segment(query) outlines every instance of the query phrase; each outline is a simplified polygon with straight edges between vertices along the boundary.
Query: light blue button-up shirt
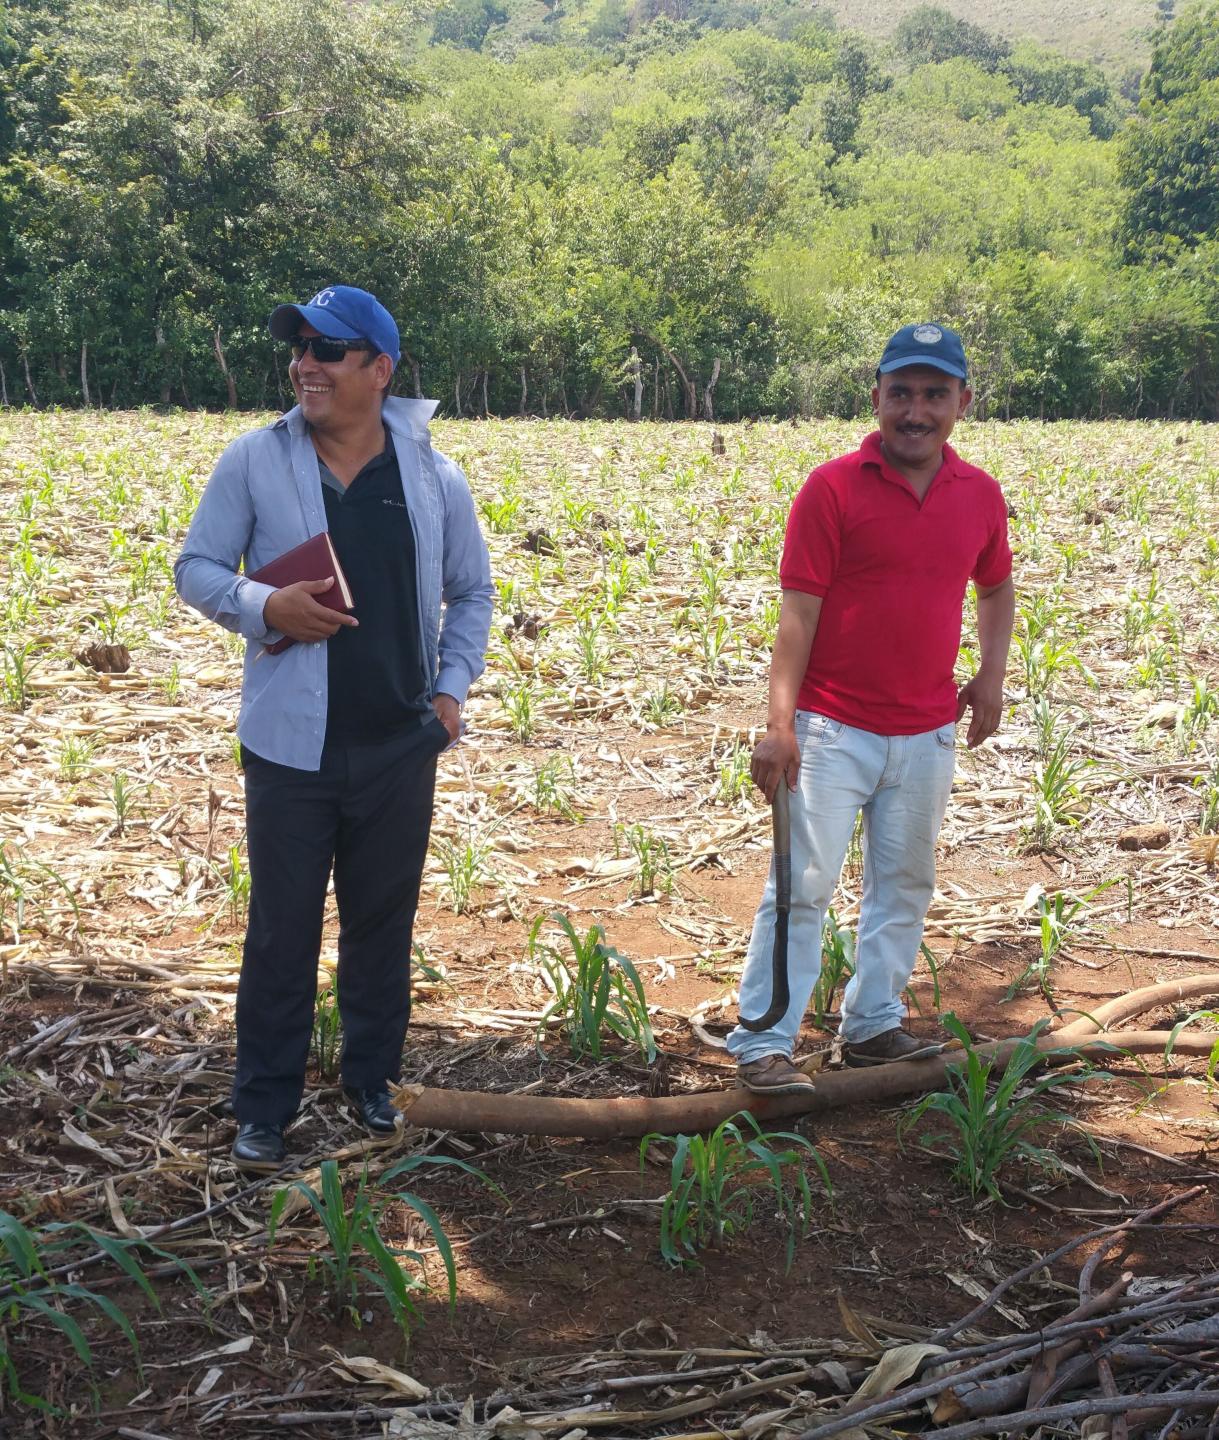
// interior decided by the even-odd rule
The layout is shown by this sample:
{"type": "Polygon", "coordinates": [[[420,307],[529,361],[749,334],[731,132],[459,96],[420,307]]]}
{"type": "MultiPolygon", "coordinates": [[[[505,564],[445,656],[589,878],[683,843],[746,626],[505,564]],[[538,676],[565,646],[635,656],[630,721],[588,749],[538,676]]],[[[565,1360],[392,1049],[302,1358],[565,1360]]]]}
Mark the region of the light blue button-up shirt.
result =
{"type": "MultiPolygon", "coordinates": [[[[264,649],[280,636],[264,622],[263,609],[274,588],[248,579],[238,568],[254,571],[327,527],[318,460],[298,407],[271,425],[242,435],[225,450],[208,482],[175,565],[175,587],[188,605],[247,640],[237,732],[242,742],[265,759],[304,770],[318,770],[327,726],[327,642],[294,644],[276,656],[264,649]]],[[[463,703],[472,682],[483,670],[493,604],[488,554],[465,477],[459,467],[433,448],[427,426],[438,402],[390,397],[383,405],[383,418],[394,439],[405,500],[415,540],[418,609],[422,628],[422,651],[433,694],[445,692],[463,703]]]]}

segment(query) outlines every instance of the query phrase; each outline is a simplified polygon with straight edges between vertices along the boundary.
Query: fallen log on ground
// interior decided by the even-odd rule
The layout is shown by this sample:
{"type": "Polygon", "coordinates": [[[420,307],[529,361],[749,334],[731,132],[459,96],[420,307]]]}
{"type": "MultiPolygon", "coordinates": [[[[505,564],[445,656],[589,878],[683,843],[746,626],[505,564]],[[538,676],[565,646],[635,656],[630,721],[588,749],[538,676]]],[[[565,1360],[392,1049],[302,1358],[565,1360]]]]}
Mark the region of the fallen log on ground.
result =
{"type": "MultiPolygon", "coordinates": [[[[960,1062],[962,1051],[955,1047],[931,1058],[870,1068],[817,1072],[813,1089],[797,1094],[762,1098],[737,1087],[672,1096],[586,1099],[440,1089],[408,1084],[396,1088],[392,1099],[413,1127],[454,1131],[603,1139],[710,1131],[733,1115],[748,1110],[759,1122],[820,1113],[845,1106],[894,1102],[941,1087],[951,1066],[960,1062]]],[[[1163,1054],[1172,1031],[1100,1031],[1106,1025],[1185,998],[1219,994],[1219,975],[1195,976],[1139,990],[1099,1006],[1091,1014],[1057,1031],[1043,1031],[1035,1042],[1050,1062],[1113,1059],[1117,1051],[1137,1055],[1163,1054]]],[[[1184,1031],[1174,1041],[1175,1055],[1209,1056],[1219,1035],[1184,1031]]],[[[1023,1036],[977,1046],[979,1053],[1002,1072],[1023,1036]]]]}

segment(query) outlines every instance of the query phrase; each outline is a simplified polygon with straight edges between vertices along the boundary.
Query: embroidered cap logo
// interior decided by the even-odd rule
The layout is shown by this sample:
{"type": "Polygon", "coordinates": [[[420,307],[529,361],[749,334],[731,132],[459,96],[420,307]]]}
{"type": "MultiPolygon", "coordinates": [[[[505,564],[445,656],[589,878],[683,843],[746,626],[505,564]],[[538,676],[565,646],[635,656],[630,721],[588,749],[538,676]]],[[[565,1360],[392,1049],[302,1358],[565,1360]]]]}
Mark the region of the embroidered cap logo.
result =
{"type": "Polygon", "coordinates": [[[943,333],[939,327],[929,324],[917,326],[913,332],[913,339],[921,344],[935,344],[941,341],[943,337],[943,333]]]}

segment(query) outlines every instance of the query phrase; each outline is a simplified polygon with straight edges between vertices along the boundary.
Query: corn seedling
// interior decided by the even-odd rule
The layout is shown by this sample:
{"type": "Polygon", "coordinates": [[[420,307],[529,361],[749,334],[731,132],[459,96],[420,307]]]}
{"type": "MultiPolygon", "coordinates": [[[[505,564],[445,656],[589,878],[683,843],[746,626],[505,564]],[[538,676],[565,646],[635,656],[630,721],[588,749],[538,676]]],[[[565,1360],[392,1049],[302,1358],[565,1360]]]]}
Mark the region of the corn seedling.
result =
{"type": "Polygon", "coordinates": [[[112,778],[110,798],[115,818],[115,828],[119,834],[124,834],[127,825],[134,815],[136,806],[136,797],[139,787],[122,771],[116,771],[112,778]]]}
{"type": "Polygon", "coordinates": [[[638,892],[641,897],[662,893],[667,895],[672,892],[673,876],[671,858],[665,838],[651,835],[640,822],[629,826],[617,826],[615,834],[616,846],[619,838],[624,841],[629,852],[634,855],[638,863],[638,892]]]}
{"type": "Polygon", "coordinates": [[[33,642],[26,642],[19,646],[4,644],[0,647],[0,690],[5,708],[22,713],[28,706],[30,698],[29,688],[32,668],[31,657],[35,654],[37,647],[33,642]]]}
{"type": "Polygon", "coordinates": [[[1205,736],[1212,719],[1219,714],[1219,690],[1211,688],[1204,678],[1194,678],[1191,693],[1182,710],[1176,729],[1178,741],[1184,754],[1191,754],[1198,744],[1199,738],[1205,736]]]}
{"type": "Polygon", "coordinates": [[[640,1168],[655,1147],[671,1145],[670,1184],[661,1206],[659,1247],[662,1258],[674,1267],[696,1266],[698,1253],[748,1229],[754,1222],[759,1201],[764,1194],[767,1210],[775,1206],[786,1231],[786,1268],[790,1270],[797,1240],[808,1233],[813,1203],[804,1163],[812,1160],[827,1196],[832,1199],[832,1188],[823,1159],[807,1140],[793,1132],[764,1132],[752,1115],[744,1111],[722,1122],[710,1135],[645,1135],[640,1146],[640,1168]]]}
{"type": "Polygon", "coordinates": [[[1071,753],[1076,730],[1071,729],[1057,735],[1036,763],[1032,780],[1034,803],[1033,820],[1027,831],[1027,847],[1036,851],[1048,849],[1059,826],[1078,824],[1078,806],[1082,797],[1079,779],[1093,765],[1091,760],[1074,758],[1071,753]]]}
{"type": "Polygon", "coordinates": [[[655,1059],[656,1051],[642,982],[630,959],[605,944],[604,929],[594,925],[582,938],[565,915],[557,914],[551,917],[568,941],[570,953],[563,953],[541,939],[542,916],[533,921],[528,941],[530,957],[540,965],[554,996],[539,1021],[538,1042],[553,1021],[566,1041],[573,1056],[601,1060],[604,1036],[611,1035],[635,1047],[648,1063],[655,1059]]]}
{"type": "Polygon", "coordinates": [[[826,914],[822,935],[821,965],[811,1002],[813,1024],[819,1029],[826,1029],[827,1018],[833,1013],[835,997],[855,973],[855,933],[844,927],[840,927],[834,910],[830,908],[826,914]]]}
{"type": "Polygon", "coordinates": [[[181,696],[181,679],[179,666],[176,661],[171,664],[169,672],[160,682],[160,688],[168,705],[176,705],[181,696]]]}
{"type": "Polygon", "coordinates": [[[1057,1163],[1052,1151],[1033,1143],[1033,1137],[1049,1129],[1072,1130],[1084,1136],[1099,1161],[1095,1144],[1068,1114],[1043,1109],[1038,1101],[1063,1085],[1077,1083],[1080,1078],[1108,1078],[1108,1073],[1085,1064],[1066,1071],[1053,1071],[1036,1081],[1030,1078],[1054,1052],[1039,1050],[1036,1039],[1049,1023],[1049,1018],[1039,1021],[1030,1034],[1019,1041],[995,1087],[991,1088],[993,1061],[982,1057],[962,1023],[950,1012],[943,1017],[944,1026],[962,1045],[965,1063],[949,1067],[947,1089],[922,1098],[899,1125],[899,1138],[930,1113],[945,1120],[949,1130],[921,1138],[925,1147],[946,1141],[953,1179],[966,1188],[975,1201],[982,1193],[1001,1201],[998,1174],[1005,1165],[1017,1158],[1051,1172],[1057,1163]]]}
{"type": "Polygon", "coordinates": [[[490,530],[494,533],[504,534],[511,533],[515,526],[515,522],[522,505],[521,498],[513,493],[499,497],[488,498],[480,502],[479,508],[490,530]]]}
{"type": "Polygon", "coordinates": [[[702,617],[696,621],[695,626],[705,667],[712,672],[719,668],[732,639],[731,631],[726,618],[719,614],[702,617]]]}
{"type": "Polygon", "coordinates": [[[553,815],[577,822],[581,818],[572,805],[575,771],[572,760],[567,755],[555,755],[539,768],[535,769],[532,799],[533,808],[541,814],[553,815]]]}
{"type": "Polygon", "coordinates": [[[110,644],[118,643],[120,627],[129,612],[129,606],[125,604],[118,604],[107,598],[102,603],[100,610],[94,615],[94,623],[102,640],[110,644]]]}
{"type": "MultiPolygon", "coordinates": [[[[938,1015],[942,1002],[942,997],[939,976],[939,966],[935,956],[925,942],[920,942],[919,952],[926,964],[931,978],[932,990],[931,1002],[933,1013],[938,1015]]],[[[923,1010],[913,987],[907,987],[904,993],[904,998],[909,1008],[922,1016],[923,1010]]]]}
{"type": "Polygon", "coordinates": [[[1088,906],[1095,897],[1117,882],[1111,879],[1094,888],[1081,897],[1073,897],[1064,892],[1039,896],[1037,909],[1039,953],[1007,990],[1006,997],[1009,1001],[1031,978],[1035,978],[1039,988],[1047,999],[1052,999],[1050,984],[1050,966],[1070,939],[1084,928],[1083,921],[1088,906]]]}
{"type": "Polygon", "coordinates": [[[518,742],[525,744],[532,738],[536,728],[535,693],[532,682],[522,677],[513,682],[506,680],[501,683],[498,692],[499,703],[508,716],[511,733],[518,742]]]}
{"type": "MultiPolygon", "coordinates": [[[[321,1223],[327,1248],[311,1256],[306,1270],[310,1279],[319,1278],[336,1315],[346,1315],[357,1327],[361,1324],[360,1295],[366,1286],[381,1296],[405,1341],[422,1320],[418,1301],[429,1290],[420,1253],[389,1246],[380,1232],[384,1211],[395,1199],[420,1217],[431,1234],[446,1270],[450,1308],[456,1300],[456,1270],[452,1247],[433,1208],[418,1196],[405,1191],[393,1196],[374,1197],[370,1191],[367,1165],[362,1171],[350,1202],[345,1199],[338,1162],[332,1159],[321,1162],[318,1189],[301,1180],[277,1192],[271,1206],[267,1242],[272,1246],[286,1206],[292,1193],[301,1195],[321,1223]],[[405,1269],[404,1261],[417,1268],[414,1274],[405,1269]]],[[[382,1186],[425,1164],[452,1166],[484,1178],[468,1164],[450,1157],[413,1156],[392,1167],[379,1178],[382,1186]]]]}
{"type": "Polygon", "coordinates": [[[735,739],[731,749],[725,752],[719,762],[719,777],[717,795],[719,802],[726,805],[731,805],[744,798],[748,797],[752,789],[751,766],[751,749],[735,739]]]}
{"type": "MultiPolygon", "coordinates": [[[[69,1311],[73,1308],[95,1312],[117,1328],[133,1352],[139,1372],[139,1346],[133,1326],[125,1313],[113,1299],[75,1280],[59,1278],[59,1273],[74,1259],[84,1259],[83,1249],[99,1251],[159,1310],[159,1302],[151,1283],[132,1252],[143,1250],[180,1267],[200,1292],[202,1287],[189,1265],[145,1242],[122,1240],[79,1223],[55,1223],[35,1232],[10,1213],[0,1210],[0,1310],[6,1323],[0,1330],[0,1395],[6,1390],[17,1404],[51,1414],[54,1410],[43,1397],[26,1391],[21,1382],[14,1343],[25,1321],[35,1319],[54,1328],[67,1340],[80,1366],[92,1370],[93,1352],[80,1325],[69,1311]]],[[[41,1354],[32,1358],[30,1369],[37,1371],[46,1358],[41,1354]]]]}
{"type": "Polygon", "coordinates": [[[454,843],[442,838],[433,839],[433,845],[445,874],[451,905],[454,913],[460,915],[468,910],[475,890],[493,881],[489,863],[493,852],[492,838],[470,836],[464,842],[454,843]]]}
{"type": "Polygon", "coordinates": [[[51,887],[62,893],[74,917],[73,933],[78,935],[82,929],[78,899],[61,875],[49,865],[18,852],[11,853],[5,844],[0,843],[0,936],[3,936],[5,922],[11,914],[11,924],[14,943],[19,944],[28,906],[34,908],[43,918],[44,927],[50,926],[51,914],[46,902],[46,891],[51,887]]]}
{"type": "Polygon", "coordinates": [[[235,926],[243,922],[248,911],[251,891],[251,875],[242,858],[240,847],[233,843],[228,850],[227,865],[223,874],[225,904],[231,924],[235,926]]]}
{"type": "Polygon", "coordinates": [[[61,739],[58,755],[58,771],[61,778],[68,782],[74,782],[82,778],[91,769],[94,755],[94,743],[87,737],[68,734],[61,739]]]}
{"type": "Polygon", "coordinates": [[[319,989],[316,998],[311,1037],[311,1054],[319,1074],[323,1079],[330,1080],[336,1077],[342,1041],[342,1024],[338,1001],[338,980],[336,971],[330,971],[327,983],[319,989]]]}
{"type": "MultiPolygon", "coordinates": [[[[1219,1011],[1206,1009],[1193,1012],[1175,1025],[1170,1033],[1165,1050],[1165,1065],[1169,1063],[1179,1035],[1185,1028],[1202,1020],[1219,1027],[1219,1011]]],[[[1216,1073],[1219,1069],[1219,1034],[1216,1034],[1214,1043],[1207,1061],[1206,1074],[1208,1084],[1212,1086],[1216,1083],[1216,1073]]]]}
{"type": "Polygon", "coordinates": [[[662,680],[656,689],[648,692],[644,695],[640,707],[640,715],[649,724],[662,729],[682,714],[683,707],[679,698],[670,688],[666,682],[662,680]]]}
{"type": "Polygon", "coordinates": [[[1201,808],[1199,820],[1199,832],[1204,835],[1211,835],[1219,833],[1219,761],[1215,761],[1208,776],[1201,777],[1194,783],[1201,789],[1201,808]]]}
{"type": "Polygon", "coordinates": [[[580,672],[589,683],[595,683],[604,678],[607,671],[609,658],[607,650],[601,645],[600,634],[604,623],[602,619],[595,620],[585,617],[580,620],[576,627],[575,636],[580,672]]]}

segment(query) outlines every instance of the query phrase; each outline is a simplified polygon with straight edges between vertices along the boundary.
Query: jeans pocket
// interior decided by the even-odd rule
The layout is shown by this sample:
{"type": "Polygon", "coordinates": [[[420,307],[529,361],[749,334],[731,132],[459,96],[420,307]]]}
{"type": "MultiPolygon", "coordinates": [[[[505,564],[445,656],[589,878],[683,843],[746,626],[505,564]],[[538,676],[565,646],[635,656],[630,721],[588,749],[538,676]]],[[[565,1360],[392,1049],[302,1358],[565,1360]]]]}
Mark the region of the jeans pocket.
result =
{"type": "Polygon", "coordinates": [[[941,748],[947,750],[956,750],[956,723],[949,725],[942,727],[934,732],[937,745],[941,748]]]}
{"type": "Polygon", "coordinates": [[[841,736],[845,727],[841,722],[815,712],[797,711],[796,718],[796,734],[802,750],[807,743],[822,749],[835,743],[841,736]]]}

